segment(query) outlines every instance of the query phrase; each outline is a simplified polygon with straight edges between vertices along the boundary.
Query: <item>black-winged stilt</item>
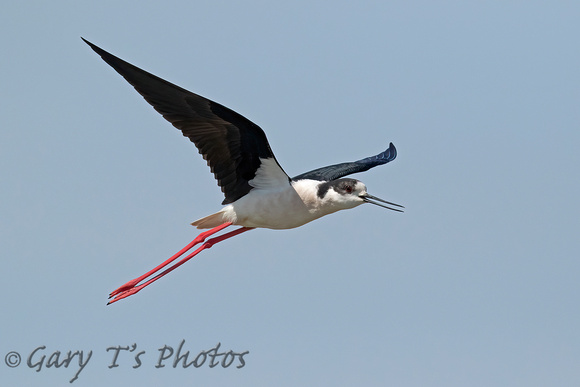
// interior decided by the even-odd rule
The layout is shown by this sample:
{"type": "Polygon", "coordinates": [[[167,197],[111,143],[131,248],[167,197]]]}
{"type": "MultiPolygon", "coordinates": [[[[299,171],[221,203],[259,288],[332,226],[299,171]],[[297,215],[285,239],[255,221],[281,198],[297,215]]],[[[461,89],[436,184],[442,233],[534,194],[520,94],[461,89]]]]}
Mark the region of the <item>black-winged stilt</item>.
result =
{"type": "Polygon", "coordinates": [[[283,170],[276,159],[261,128],[239,114],[221,105],[186,90],[138,68],[103,50],[83,38],[86,43],[133,86],[160,114],[194,143],[213,173],[225,197],[222,204],[226,205],[220,211],[191,223],[199,229],[211,229],[202,233],[176,254],[152,270],[111,292],[109,304],[134,294],[184,263],[202,251],[219,242],[254,228],[287,229],[298,227],[318,218],[341,210],[353,208],[364,203],[370,203],[402,213],[401,206],[370,195],[362,182],[344,176],[363,171],[392,161],[397,155],[394,145],[390,143],[389,148],[375,156],[316,169],[291,178],[283,170]],[[172,266],[151,278],[156,273],[173,262],[193,247],[203,242],[201,246],[172,266]],[[205,239],[231,225],[238,225],[243,227],[205,241],[205,239]]]}

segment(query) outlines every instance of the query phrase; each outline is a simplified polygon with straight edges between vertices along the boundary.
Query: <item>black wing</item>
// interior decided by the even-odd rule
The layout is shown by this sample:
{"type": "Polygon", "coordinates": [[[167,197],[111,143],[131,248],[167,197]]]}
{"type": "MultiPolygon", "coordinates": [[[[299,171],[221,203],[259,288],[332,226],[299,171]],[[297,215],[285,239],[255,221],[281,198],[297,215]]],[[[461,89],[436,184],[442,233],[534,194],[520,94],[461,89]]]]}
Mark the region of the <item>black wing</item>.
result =
{"type": "Polygon", "coordinates": [[[396,147],[390,142],[389,148],[380,154],[353,162],[342,163],[316,169],[291,178],[295,181],[303,179],[307,179],[323,181],[328,181],[335,180],[350,174],[367,171],[369,169],[379,165],[385,164],[395,159],[397,155],[396,147]]]}
{"type": "Polygon", "coordinates": [[[136,67],[101,49],[83,38],[86,43],[133,86],[160,114],[194,143],[209,166],[226,198],[222,204],[232,203],[249,192],[253,188],[247,183],[253,179],[261,164],[260,159],[275,158],[262,129],[241,115],[222,105],[195,94],[136,67]]]}

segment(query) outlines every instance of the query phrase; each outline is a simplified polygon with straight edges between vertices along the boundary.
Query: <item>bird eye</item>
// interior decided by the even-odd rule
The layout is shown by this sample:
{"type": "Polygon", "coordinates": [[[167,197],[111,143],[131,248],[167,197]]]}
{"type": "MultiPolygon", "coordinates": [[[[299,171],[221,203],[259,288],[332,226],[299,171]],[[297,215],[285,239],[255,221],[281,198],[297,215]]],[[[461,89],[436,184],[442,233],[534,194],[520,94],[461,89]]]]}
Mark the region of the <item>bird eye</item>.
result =
{"type": "Polygon", "coordinates": [[[352,193],[352,186],[348,185],[345,186],[345,191],[348,193],[352,193]]]}

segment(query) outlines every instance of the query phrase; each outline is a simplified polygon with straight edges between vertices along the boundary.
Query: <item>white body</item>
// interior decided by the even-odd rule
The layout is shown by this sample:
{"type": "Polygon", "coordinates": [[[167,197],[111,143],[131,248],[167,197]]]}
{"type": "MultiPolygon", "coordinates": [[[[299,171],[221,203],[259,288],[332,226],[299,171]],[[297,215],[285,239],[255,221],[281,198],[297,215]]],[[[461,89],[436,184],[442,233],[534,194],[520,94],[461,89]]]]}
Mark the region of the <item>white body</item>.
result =
{"type": "MultiPolygon", "coordinates": [[[[272,159],[261,159],[262,163],[253,180],[249,182],[254,188],[247,194],[233,203],[226,206],[220,211],[191,223],[201,229],[212,228],[227,222],[231,222],[235,225],[258,228],[283,229],[295,228],[321,217],[343,209],[353,208],[365,202],[357,195],[340,195],[331,188],[321,199],[318,195],[318,187],[325,182],[314,180],[302,180],[289,182],[287,176],[272,159]]],[[[355,193],[366,193],[366,187],[359,181],[354,188],[355,193]]]]}

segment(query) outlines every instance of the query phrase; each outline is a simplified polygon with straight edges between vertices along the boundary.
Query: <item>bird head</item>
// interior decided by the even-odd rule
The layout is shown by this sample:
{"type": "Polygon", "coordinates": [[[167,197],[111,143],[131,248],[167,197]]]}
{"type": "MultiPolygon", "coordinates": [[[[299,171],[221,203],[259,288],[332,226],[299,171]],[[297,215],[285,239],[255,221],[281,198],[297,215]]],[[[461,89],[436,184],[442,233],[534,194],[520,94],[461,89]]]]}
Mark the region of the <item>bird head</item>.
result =
{"type": "Polygon", "coordinates": [[[338,207],[341,209],[346,209],[353,208],[364,203],[370,203],[385,208],[396,211],[401,212],[404,207],[400,205],[386,201],[377,197],[368,194],[366,185],[359,180],[346,178],[323,182],[318,188],[318,196],[325,204],[338,207]],[[380,203],[388,204],[388,206],[380,203]]]}

